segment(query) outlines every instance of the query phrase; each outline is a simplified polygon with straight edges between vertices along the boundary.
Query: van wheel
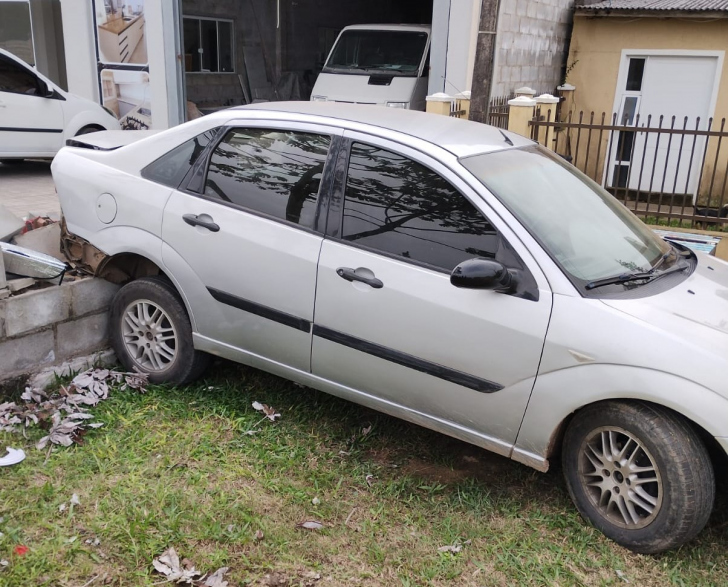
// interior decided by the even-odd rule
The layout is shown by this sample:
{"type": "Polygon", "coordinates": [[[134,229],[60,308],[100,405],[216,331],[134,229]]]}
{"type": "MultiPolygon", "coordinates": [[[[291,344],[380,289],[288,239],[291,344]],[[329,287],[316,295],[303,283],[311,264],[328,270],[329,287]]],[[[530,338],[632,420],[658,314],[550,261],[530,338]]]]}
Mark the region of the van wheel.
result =
{"type": "Polygon", "coordinates": [[[145,277],[126,284],[117,292],[111,303],[111,342],[118,359],[128,371],[138,370],[148,374],[150,382],[184,385],[200,376],[209,362],[209,356],[194,349],[191,324],[184,306],[175,289],[164,277],[145,277]]]}
{"type": "Polygon", "coordinates": [[[106,130],[102,128],[97,126],[87,126],[82,128],[77,132],[75,136],[79,136],[83,135],[97,132],[106,130]]]}
{"type": "Polygon", "coordinates": [[[657,553],[682,545],[696,536],[707,523],[713,507],[715,492],[714,472],[706,448],[692,427],[681,417],[663,408],[646,403],[602,402],[585,408],[574,417],[566,432],[563,447],[563,468],[569,492],[580,513],[606,536],[637,553],[657,553]]]}

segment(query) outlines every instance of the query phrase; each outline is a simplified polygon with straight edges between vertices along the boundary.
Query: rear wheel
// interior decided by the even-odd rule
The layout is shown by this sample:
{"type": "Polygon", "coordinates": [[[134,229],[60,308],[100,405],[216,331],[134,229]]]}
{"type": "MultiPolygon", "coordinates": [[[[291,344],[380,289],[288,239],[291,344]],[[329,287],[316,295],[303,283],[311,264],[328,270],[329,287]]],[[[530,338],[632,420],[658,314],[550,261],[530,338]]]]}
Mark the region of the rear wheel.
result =
{"type": "Polygon", "coordinates": [[[692,428],[683,418],[661,407],[642,403],[608,402],[590,406],[579,412],[569,426],[564,439],[563,464],[568,489],[580,513],[605,535],[631,550],[641,553],[658,553],[681,545],[695,537],[706,524],[712,510],[715,492],[714,472],[705,446],[692,428]]]}
{"type": "Polygon", "coordinates": [[[194,349],[190,321],[182,302],[173,287],[166,279],[158,277],[146,277],[128,283],[119,290],[112,301],[110,318],[112,345],[120,362],[129,370],[138,370],[148,374],[150,382],[156,383],[187,384],[202,374],[209,361],[209,356],[194,349]]]}

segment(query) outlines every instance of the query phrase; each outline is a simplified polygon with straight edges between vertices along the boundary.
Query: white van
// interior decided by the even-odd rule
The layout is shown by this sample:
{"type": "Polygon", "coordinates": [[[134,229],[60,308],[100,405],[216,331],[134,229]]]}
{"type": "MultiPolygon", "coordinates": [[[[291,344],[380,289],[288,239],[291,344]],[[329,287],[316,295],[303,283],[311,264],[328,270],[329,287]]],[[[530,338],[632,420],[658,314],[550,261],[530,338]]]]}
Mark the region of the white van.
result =
{"type": "Polygon", "coordinates": [[[376,105],[415,110],[425,110],[428,85],[430,39],[431,27],[426,25],[357,25],[343,28],[313,88],[311,101],[329,101],[376,105]]]}

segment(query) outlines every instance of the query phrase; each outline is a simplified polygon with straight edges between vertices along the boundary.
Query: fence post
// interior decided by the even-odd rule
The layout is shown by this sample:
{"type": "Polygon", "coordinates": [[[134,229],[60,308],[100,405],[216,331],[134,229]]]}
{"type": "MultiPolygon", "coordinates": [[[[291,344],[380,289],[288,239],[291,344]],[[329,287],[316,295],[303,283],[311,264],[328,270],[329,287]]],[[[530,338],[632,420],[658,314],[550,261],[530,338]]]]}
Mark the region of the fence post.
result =
{"type": "Polygon", "coordinates": [[[450,116],[452,103],[453,103],[453,98],[445,93],[439,92],[432,95],[426,96],[426,112],[441,115],[450,116]]]}
{"type": "Polygon", "coordinates": [[[537,94],[536,90],[526,86],[514,90],[515,97],[525,96],[526,97],[532,98],[537,94]]]}
{"type": "MultiPolygon", "coordinates": [[[[548,123],[555,121],[556,115],[556,106],[560,101],[561,99],[549,94],[543,94],[535,98],[537,105],[546,105],[545,108],[546,112],[551,111],[551,115],[549,116],[542,114],[541,118],[546,118],[548,123]]],[[[552,146],[552,140],[554,133],[554,127],[549,126],[545,126],[541,128],[540,127],[537,139],[538,142],[549,149],[554,150],[552,146]]]]}
{"type": "Polygon", "coordinates": [[[471,93],[470,91],[467,91],[456,94],[454,97],[456,104],[456,110],[464,112],[460,117],[463,119],[468,120],[470,116],[471,93]]]}
{"type": "Polygon", "coordinates": [[[531,129],[528,123],[533,119],[536,104],[536,100],[523,95],[508,101],[509,108],[508,117],[508,130],[529,138],[531,137],[531,129]]]}
{"type": "MultiPolygon", "coordinates": [[[[560,96],[563,100],[563,104],[562,111],[567,113],[574,110],[575,100],[574,102],[576,86],[566,83],[557,87],[560,96]]],[[[568,116],[562,115],[562,120],[566,120],[568,116]]]]}

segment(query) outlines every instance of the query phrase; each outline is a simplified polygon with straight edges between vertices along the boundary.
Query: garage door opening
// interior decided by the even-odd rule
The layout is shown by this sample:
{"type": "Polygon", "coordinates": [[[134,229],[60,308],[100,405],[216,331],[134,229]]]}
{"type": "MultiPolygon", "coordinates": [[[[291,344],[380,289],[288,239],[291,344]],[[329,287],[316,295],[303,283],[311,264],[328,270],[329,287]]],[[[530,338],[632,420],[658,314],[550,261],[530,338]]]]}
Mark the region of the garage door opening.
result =
{"type": "Polygon", "coordinates": [[[188,118],[193,118],[198,110],[205,113],[227,107],[259,101],[294,100],[308,100],[314,84],[339,33],[345,26],[357,24],[432,24],[433,0],[282,0],[218,0],[213,4],[199,0],[182,0],[182,29],[186,96],[188,103],[188,118]]]}

